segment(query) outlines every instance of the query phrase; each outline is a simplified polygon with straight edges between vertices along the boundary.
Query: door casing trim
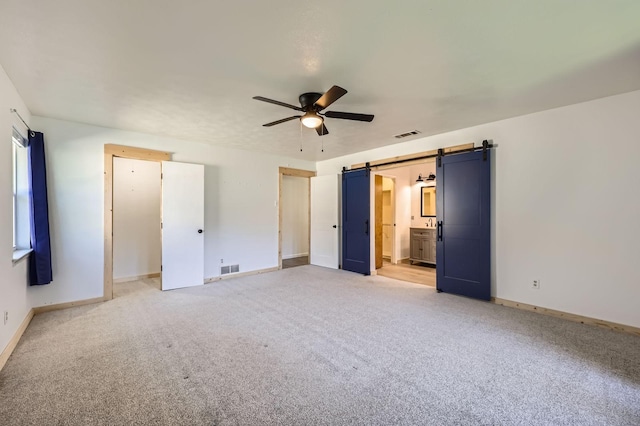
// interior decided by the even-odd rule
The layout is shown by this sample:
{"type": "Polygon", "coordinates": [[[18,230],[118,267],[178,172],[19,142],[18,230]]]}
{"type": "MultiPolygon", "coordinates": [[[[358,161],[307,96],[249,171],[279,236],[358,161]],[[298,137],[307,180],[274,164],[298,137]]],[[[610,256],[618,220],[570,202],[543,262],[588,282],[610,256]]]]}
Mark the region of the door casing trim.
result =
{"type": "Polygon", "coordinates": [[[113,158],[116,157],[159,162],[166,161],[171,161],[172,153],[141,148],[125,146],[113,144],[105,144],[104,147],[104,273],[103,296],[104,301],[113,299],[113,158]]]}

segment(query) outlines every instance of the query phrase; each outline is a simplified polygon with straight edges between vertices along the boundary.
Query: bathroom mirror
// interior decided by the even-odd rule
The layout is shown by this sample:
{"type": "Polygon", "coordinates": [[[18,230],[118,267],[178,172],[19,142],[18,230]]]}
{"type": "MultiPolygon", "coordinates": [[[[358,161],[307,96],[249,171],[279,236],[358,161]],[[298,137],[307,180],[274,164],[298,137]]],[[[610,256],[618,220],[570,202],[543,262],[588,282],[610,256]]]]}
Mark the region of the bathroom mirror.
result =
{"type": "Polygon", "coordinates": [[[421,188],[421,217],[436,217],[436,186],[426,186],[421,188]]]}

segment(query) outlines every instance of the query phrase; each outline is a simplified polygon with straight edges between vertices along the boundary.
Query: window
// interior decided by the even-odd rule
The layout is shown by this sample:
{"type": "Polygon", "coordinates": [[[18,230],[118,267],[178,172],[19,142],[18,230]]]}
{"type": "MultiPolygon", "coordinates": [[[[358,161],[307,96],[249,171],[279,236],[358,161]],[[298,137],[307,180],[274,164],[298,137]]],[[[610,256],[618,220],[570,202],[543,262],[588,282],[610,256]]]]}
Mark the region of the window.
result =
{"type": "Polygon", "coordinates": [[[12,138],[12,154],[13,176],[13,246],[14,252],[30,250],[30,234],[29,201],[28,174],[27,165],[27,142],[26,138],[14,128],[12,138]]]}

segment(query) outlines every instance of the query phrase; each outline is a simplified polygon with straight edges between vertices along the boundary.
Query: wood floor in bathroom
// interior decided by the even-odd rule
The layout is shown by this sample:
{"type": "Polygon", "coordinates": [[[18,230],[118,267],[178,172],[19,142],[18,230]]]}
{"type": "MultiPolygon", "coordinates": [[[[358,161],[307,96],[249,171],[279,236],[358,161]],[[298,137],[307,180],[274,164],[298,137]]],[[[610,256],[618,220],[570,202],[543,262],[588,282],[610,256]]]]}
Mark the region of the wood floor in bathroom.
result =
{"type": "Polygon", "coordinates": [[[410,264],[408,260],[400,262],[395,265],[391,264],[388,260],[383,260],[383,267],[377,270],[377,274],[386,277],[434,287],[436,286],[436,270],[435,266],[421,263],[410,264]]]}

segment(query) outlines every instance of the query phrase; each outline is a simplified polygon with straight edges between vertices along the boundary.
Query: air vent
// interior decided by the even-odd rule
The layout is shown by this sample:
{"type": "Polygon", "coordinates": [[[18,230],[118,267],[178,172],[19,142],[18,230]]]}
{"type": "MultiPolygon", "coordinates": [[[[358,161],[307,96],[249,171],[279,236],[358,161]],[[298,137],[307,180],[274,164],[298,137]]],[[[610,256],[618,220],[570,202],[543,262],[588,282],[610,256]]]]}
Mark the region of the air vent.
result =
{"type": "Polygon", "coordinates": [[[414,130],[412,131],[400,134],[394,135],[395,138],[400,139],[415,135],[420,134],[421,132],[417,130],[414,130]]]}
{"type": "Polygon", "coordinates": [[[237,263],[236,265],[232,265],[224,266],[221,267],[221,275],[229,274],[231,273],[235,273],[239,272],[239,266],[237,263]]]}

